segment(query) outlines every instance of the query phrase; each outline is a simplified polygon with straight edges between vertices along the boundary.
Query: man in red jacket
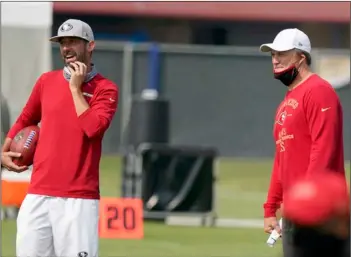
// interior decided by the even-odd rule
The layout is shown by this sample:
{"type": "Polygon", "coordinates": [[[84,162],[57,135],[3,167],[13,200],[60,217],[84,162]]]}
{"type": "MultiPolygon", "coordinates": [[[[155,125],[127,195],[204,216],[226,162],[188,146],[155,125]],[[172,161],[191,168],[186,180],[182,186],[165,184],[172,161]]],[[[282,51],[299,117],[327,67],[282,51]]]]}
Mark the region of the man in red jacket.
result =
{"type": "Polygon", "coordinates": [[[98,229],[99,191],[99,164],[101,156],[102,138],[116,112],[118,99],[118,90],[115,84],[98,73],[92,62],[92,53],[95,46],[93,32],[89,25],[79,20],[69,19],[58,28],[58,35],[49,40],[60,43],[60,50],[65,66],[63,70],[58,70],[45,73],[39,77],[26,104],[16,122],[10,130],[2,148],[2,165],[12,171],[19,172],[26,168],[14,165],[11,157],[7,154],[12,140],[21,129],[30,125],[37,125],[40,121],[41,127],[40,135],[34,159],[33,171],[28,193],[20,209],[17,220],[16,256],[37,257],[68,256],[91,257],[98,257],[98,229]]]}
{"type": "MultiPolygon", "coordinates": [[[[277,35],[272,43],[261,45],[260,50],[264,52],[270,52],[272,57],[273,71],[274,77],[282,82],[288,88],[284,99],[279,106],[276,112],[273,133],[276,146],[273,169],[266,203],[264,205],[264,230],[269,234],[274,229],[280,230],[276,216],[276,211],[284,201],[284,194],[294,182],[301,178],[312,177],[320,170],[332,170],[344,175],[343,130],[343,117],[341,104],[336,93],[329,83],[310,70],[311,59],[311,45],[308,36],[298,29],[287,29],[282,31],[277,35]]],[[[296,256],[290,238],[294,225],[286,220],[283,224],[283,248],[285,257],[296,256]]]]}

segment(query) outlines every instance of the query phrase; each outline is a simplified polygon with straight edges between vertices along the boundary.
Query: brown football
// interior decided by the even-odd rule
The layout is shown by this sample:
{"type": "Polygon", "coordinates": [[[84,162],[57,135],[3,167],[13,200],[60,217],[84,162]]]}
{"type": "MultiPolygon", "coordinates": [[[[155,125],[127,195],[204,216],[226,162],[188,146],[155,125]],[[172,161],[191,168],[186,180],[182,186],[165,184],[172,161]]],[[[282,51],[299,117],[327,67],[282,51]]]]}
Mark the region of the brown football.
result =
{"type": "Polygon", "coordinates": [[[15,152],[21,153],[21,157],[17,158],[14,158],[13,161],[16,165],[21,166],[29,166],[33,164],[33,161],[36,148],[39,136],[39,132],[40,130],[38,126],[28,126],[17,133],[17,134],[12,141],[10,147],[10,151],[15,152]]]}

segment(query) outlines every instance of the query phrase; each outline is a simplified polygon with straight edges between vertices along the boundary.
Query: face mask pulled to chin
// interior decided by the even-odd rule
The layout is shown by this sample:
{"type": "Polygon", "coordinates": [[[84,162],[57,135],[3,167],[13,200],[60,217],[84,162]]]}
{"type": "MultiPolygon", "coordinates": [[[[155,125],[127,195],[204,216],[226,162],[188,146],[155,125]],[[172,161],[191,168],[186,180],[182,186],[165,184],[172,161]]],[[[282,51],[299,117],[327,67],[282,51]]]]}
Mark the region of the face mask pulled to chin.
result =
{"type": "Polygon", "coordinates": [[[284,70],[278,72],[274,72],[274,78],[279,80],[286,86],[290,86],[296,78],[298,74],[298,70],[295,65],[291,65],[291,66],[284,70]]]}

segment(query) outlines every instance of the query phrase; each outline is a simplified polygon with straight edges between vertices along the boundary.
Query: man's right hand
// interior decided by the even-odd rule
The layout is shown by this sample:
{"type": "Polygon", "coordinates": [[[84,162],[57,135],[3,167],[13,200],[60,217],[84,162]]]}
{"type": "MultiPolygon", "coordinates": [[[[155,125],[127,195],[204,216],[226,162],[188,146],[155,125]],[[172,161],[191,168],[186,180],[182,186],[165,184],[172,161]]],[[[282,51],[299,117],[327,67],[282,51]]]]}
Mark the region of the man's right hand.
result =
{"type": "Polygon", "coordinates": [[[13,162],[13,158],[18,158],[22,155],[19,153],[17,153],[9,151],[10,152],[2,152],[1,155],[1,166],[7,169],[7,170],[19,173],[24,171],[28,169],[28,167],[26,166],[19,166],[14,163],[13,162]]]}
{"type": "Polygon", "coordinates": [[[279,225],[279,223],[276,217],[266,217],[268,218],[264,218],[264,230],[265,232],[270,234],[275,228],[279,234],[280,232],[281,234],[281,229],[279,225]]]}

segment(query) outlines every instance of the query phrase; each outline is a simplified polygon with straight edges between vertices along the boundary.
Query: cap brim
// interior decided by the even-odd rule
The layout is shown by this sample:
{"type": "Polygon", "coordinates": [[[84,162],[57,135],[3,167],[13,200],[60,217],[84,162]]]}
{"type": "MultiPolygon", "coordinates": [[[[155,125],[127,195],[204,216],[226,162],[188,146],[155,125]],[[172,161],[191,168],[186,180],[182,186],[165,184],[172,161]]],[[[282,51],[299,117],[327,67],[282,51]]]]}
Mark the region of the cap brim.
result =
{"type": "Polygon", "coordinates": [[[61,41],[59,40],[63,38],[72,37],[82,39],[82,40],[90,42],[85,38],[77,36],[53,36],[55,37],[51,37],[49,40],[49,41],[54,42],[58,42],[61,41]]]}
{"type": "Polygon", "coordinates": [[[49,41],[54,42],[59,42],[59,40],[63,37],[59,36],[53,36],[55,37],[51,37],[49,40],[49,41]]]}
{"type": "Polygon", "coordinates": [[[272,43],[268,43],[266,44],[262,44],[260,47],[260,51],[263,52],[271,52],[272,50],[274,51],[281,52],[288,51],[294,49],[294,47],[285,46],[281,46],[275,45],[272,43]]]}

